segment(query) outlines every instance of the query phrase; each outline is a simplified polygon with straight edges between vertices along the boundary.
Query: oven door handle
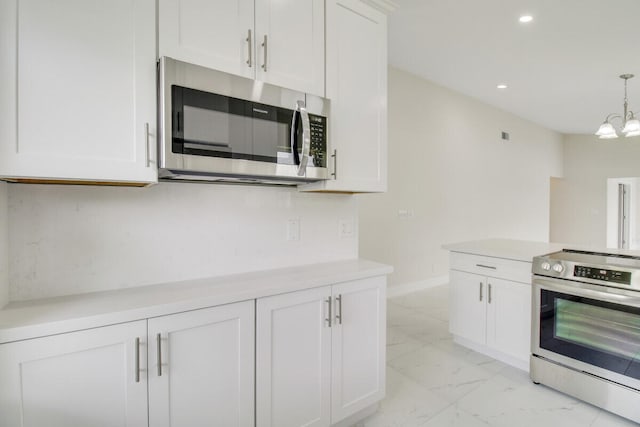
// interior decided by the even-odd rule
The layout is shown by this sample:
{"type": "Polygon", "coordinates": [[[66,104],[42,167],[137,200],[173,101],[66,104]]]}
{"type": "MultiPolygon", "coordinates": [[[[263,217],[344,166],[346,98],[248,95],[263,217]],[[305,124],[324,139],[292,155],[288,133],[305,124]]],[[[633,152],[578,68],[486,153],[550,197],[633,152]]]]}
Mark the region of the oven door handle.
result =
{"type": "Polygon", "coordinates": [[[538,293],[539,289],[544,289],[552,291],[561,292],[570,295],[594,299],[621,305],[636,307],[640,307],[640,292],[610,287],[606,288],[608,290],[603,292],[603,286],[583,283],[571,282],[567,283],[544,279],[534,278],[533,283],[535,292],[538,293]]]}
{"type": "Polygon", "coordinates": [[[310,124],[309,115],[305,107],[305,102],[300,100],[296,104],[296,108],[293,115],[291,129],[291,146],[294,162],[298,167],[297,172],[298,176],[305,176],[309,159],[310,147],[310,124]],[[300,122],[302,126],[302,138],[301,157],[298,152],[298,131],[300,122]]]}

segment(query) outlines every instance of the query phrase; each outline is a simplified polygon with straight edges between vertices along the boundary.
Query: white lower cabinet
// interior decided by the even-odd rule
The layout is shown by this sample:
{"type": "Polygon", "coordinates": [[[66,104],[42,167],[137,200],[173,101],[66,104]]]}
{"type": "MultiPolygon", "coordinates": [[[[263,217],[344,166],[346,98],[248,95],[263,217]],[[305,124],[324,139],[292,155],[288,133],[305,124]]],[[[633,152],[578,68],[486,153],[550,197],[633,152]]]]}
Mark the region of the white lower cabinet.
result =
{"type": "Polygon", "coordinates": [[[96,426],[121,427],[198,427],[203,426],[246,427],[331,426],[371,407],[383,398],[385,389],[385,366],[386,276],[379,276],[322,287],[96,328],[0,344],[0,427],[73,427],[96,426]]]}
{"type": "Polygon", "coordinates": [[[488,304],[487,317],[487,345],[503,353],[528,363],[531,352],[530,347],[531,325],[531,285],[498,279],[490,279],[492,294],[492,302],[488,304]]]}
{"type": "Polygon", "coordinates": [[[116,325],[0,345],[0,426],[5,427],[73,427],[90,426],[137,427],[226,426],[249,427],[254,425],[254,300],[116,325]]]}
{"type": "Polygon", "coordinates": [[[256,405],[257,427],[285,427],[302,426],[317,427],[330,425],[331,332],[330,322],[331,286],[318,288],[258,299],[256,307],[257,326],[256,335],[256,405]]]}
{"type": "MultiPolygon", "coordinates": [[[[450,332],[464,344],[475,345],[475,349],[527,370],[530,353],[531,319],[531,288],[530,284],[484,274],[480,274],[476,271],[472,272],[450,270],[450,332]]],[[[505,271],[513,272],[500,263],[485,262],[479,259],[473,268],[490,268],[492,274],[499,275],[505,271]]],[[[512,265],[518,270],[530,268],[531,263],[521,263],[512,265]]]]}
{"type": "Polygon", "coordinates": [[[154,427],[193,427],[217,425],[225,426],[249,427],[254,425],[254,300],[148,319],[149,353],[149,426],[154,427]]]}
{"type": "Polygon", "coordinates": [[[110,426],[147,427],[146,320],[128,323],[16,342],[0,345],[0,424],[4,427],[43,427],[110,426]]]}
{"type": "Polygon", "coordinates": [[[384,396],[385,372],[385,354],[386,278],[376,277],[341,284],[257,299],[256,380],[256,426],[261,427],[313,426],[330,426],[374,404],[384,396]]]}

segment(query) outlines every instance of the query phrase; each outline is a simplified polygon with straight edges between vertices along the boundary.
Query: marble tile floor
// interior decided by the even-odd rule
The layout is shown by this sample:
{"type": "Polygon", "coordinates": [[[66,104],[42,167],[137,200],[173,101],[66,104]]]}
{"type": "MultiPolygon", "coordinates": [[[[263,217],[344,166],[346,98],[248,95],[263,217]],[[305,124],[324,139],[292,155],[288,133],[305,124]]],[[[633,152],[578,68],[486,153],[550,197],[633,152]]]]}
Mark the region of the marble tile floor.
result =
{"type": "Polygon", "coordinates": [[[387,393],[377,413],[356,425],[360,427],[422,426],[429,427],[529,427],[613,427],[638,426],[635,423],[543,386],[533,384],[525,372],[453,343],[448,330],[448,286],[444,285],[388,300],[387,315],[387,393]]]}

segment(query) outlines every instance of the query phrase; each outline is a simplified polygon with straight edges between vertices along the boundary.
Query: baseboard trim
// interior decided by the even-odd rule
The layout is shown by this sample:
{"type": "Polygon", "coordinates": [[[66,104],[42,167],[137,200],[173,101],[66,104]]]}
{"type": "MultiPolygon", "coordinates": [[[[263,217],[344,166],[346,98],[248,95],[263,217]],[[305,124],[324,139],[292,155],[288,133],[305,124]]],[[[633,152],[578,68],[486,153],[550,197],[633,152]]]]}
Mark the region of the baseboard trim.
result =
{"type": "Polygon", "coordinates": [[[449,275],[444,275],[420,281],[412,282],[395,286],[387,287],[387,298],[391,298],[408,294],[414,292],[427,289],[446,284],[449,282],[449,275]]]}
{"type": "Polygon", "coordinates": [[[486,345],[480,344],[459,336],[453,334],[453,341],[458,344],[480,353],[484,354],[492,358],[500,361],[520,369],[526,372],[529,372],[530,364],[529,360],[525,359],[520,359],[502,352],[494,349],[486,345]]]}

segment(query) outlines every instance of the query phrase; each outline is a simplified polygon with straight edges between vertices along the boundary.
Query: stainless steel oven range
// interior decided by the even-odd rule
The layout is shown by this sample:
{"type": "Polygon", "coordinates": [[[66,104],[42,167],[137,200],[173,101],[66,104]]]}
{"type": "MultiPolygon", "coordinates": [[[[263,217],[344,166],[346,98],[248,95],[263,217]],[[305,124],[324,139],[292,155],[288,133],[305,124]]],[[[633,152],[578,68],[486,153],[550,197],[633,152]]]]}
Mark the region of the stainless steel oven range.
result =
{"type": "Polygon", "coordinates": [[[640,257],[626,255],[568,250],[533,258],[533,273],[532,352],[530,363],[530,375],[534,382],[543,384],[640,423],[640,257]]]}

